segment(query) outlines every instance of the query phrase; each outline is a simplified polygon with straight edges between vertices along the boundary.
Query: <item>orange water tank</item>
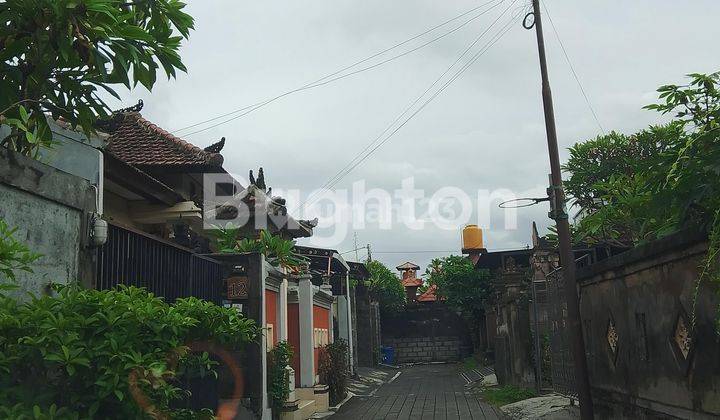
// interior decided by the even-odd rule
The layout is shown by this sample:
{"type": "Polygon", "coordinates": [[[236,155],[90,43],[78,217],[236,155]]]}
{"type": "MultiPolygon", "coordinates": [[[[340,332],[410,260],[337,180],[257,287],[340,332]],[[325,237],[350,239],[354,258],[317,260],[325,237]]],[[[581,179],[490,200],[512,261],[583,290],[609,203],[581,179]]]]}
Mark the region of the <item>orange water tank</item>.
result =
{"type": "Polygon", "coordinates": [[[462,232],[462,248],[463,252],[475,251],[484,250],[483,237],[482,230],[476,225],[472,224],[465,227],[462,232]]]}

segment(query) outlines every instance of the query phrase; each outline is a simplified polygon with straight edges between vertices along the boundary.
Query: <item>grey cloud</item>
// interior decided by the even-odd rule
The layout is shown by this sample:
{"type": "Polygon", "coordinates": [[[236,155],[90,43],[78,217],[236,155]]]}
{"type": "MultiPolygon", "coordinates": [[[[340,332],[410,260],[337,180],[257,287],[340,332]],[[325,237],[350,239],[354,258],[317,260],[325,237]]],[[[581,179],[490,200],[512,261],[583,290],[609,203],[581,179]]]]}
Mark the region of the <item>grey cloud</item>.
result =
{"type": "MultiPolygon", "coordinates": [[[[308,2],[244,2],[228,1],[190,1],[189,10],[197,20],[197,29],[181,53],[190,72],[173,81],[160,81],[151,94],[140,88],[126,94],[120,107],[143,97],[146,117],[166,129],[174,129],[239,108],[298,86],[402,40],[477,5],[482,1],[380,0],[319,0],[308,2]]],[[[517,25],[512,31],[376,153],[337,186],[347,189],[354,180],[365,179],[369,188],[397,189],[402,178],[412,175],[430,194],[444,185],[458,186],[473,196],[478,189],[508,188],[522,192],[545,184],[548,168],[534,36],[517,25]]],[[[223,136],[228,138],[225,154],[227,169],[242,174],[261,165],[266,168],[270,185],[307,191],[319,187],[371,141],[455,59],[459,53],[495,16],[487,15],[438,43],[373,70],[319,88],[289,96],[238,120],[187,139],[203,147],[223,136]]],[[[653,90],[663,83],[681,81],[685,72],[718,70],[716,17],[720,15],[720,1],[681,2],[666,0],[596,0],[588,1],[552,0],[547,5],[586,90],[605,128],[629,132],[663,120],[655,114],[640,108],[654,99],[653,90]]],[[[545,26],[561,148],[600,134],[569,70],[550,25],[545,26]]],[[[459,233],[434,229],[413,231],[400,227],[387,232],[372,227],[358,233],[362,244],[370,242],[377,251],[459,250],[459,233]]],[[[507,231],[496,225],[485,234],[490,249],[527,244],[532,219],[547,227],[546,207],[537,206],[519,212],[519,230],[507,231]]],[[[434,255],[403,253],[374,255],[389,265],[411,259],[424,267],[434,255]]],[[[352,234],[337,248],[344,250],[353,249],[352,234]]]]}

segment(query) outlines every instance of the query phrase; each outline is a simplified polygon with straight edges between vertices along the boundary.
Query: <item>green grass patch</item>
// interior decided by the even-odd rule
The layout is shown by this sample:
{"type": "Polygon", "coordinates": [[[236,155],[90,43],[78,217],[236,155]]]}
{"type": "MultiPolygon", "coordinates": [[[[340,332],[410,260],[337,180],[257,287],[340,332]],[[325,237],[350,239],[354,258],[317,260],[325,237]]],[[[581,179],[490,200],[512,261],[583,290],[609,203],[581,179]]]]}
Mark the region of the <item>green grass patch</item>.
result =
{"type": "Polygon", "coordinates": [[[502,387],[482,389],[481,395],[484,400],[489,403],[497,406],[501,406],[537,396],[535,392],[528,389],[519,388],[508,385],[502,387]]]}
{"type": "Polygon", "coordinates": [[[478,368],[479,364],[475,357],[471,356],[464,359],[463,358],[462,365],[462,371],[466,371],[478,368]]]}

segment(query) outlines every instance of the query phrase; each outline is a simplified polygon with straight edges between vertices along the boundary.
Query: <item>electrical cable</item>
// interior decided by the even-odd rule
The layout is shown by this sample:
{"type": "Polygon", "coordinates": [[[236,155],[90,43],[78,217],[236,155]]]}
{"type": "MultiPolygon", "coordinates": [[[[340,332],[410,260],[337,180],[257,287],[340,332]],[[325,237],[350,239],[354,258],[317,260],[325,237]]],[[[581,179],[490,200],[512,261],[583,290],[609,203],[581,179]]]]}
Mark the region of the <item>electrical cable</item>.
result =
{"type": "Polygon", "coordinates": [[[576,82],[595,121],[603,134],[605,134],[605,130],[603,126],[600,122],[598,117],[580,80],[576,72],[567,52],[561,39],[547,7],[546,2],[542,2],[544,8],[547,16],[549,20],[562,51],[567,63],[576,82]]]}
{"type": "MultiPolygon", "coordinates": [[[[426,106],[433,100],[453,82],[471,65],[475,62],[507,32],[512,27],[510,26],[515,20],[514,16],[495,34],[493,38],[474,54],[470,60],[465,64],[429,98],[414,112],[397,127],[383,140],[364,155],[361,154],[372,146],[398,121],[438,83],[467,53],[501,18],[518,0],[514,0],[496,19],[493,23],[474,40],[451,66],[402,113],[372,142],[334,177],[318,190],[321,191],[331,188],[345,176],[365,160],[375,151],[389,140],[396,133],[426,106]]],[[[295,210],[302,208],[315,201],[310,199],[316,194],[312,194],[299,206],[295,210]]]]}
{"type": "Polygon", "coordinates": [[[472,17],[453,29],[419,46],[383,61],[356,71],[347,74],[332,78],[332,77],[406,44],[440,28],[498,0],[492,0],[469,10],[459,15],[402,42],[401,42],[334,72],[304,85],[260,102],[202,121],[171,131],[176,134],[187,129],[202,125],[241,112],[242,113],[231,118],[188,134],[184,134],[183,137],[187,137],[216,127],[229,122],[246,115],[268,104],[291,94],[321,86],[377,67],[386,63],[402,57],[416,51],[453,33],[485,14],[505,1],[501,0],[486,10],[472,17]],[[331,80],[325,80],[331,78],[331,80]]]}

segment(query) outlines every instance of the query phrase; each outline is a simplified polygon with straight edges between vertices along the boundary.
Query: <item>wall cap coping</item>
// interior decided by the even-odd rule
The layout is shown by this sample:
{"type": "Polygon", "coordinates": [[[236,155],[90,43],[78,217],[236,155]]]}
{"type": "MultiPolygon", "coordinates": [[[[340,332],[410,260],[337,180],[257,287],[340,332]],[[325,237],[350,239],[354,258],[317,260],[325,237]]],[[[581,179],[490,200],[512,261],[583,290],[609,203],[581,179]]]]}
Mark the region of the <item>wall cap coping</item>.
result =
{"type": "Polygon", "coordinates": [[[68,173],[0,146],[0,183],[10,186],[29,193],[81,211],[95,211],[96,203],[95,193],[90,182],[80,177],[68,173]]]}
{"type": "Polygon", "coordinates": [[[314,293],[313,298],[313,303],[315,303],[328,308],[332,305],[334,299],[332,295],[328,295],[325,291],[319,291],[314,293]]]}
{"type": "Polygon", "coordinates": [[[645,244],[637,246],[629,250],[606,259],[586,267],[578,268],[576,274],[576,280],[579,282],[584,282],[604,272],[620,268],[635,263],[652,258],[658,255],[679,249],[686,248],[692,245],[704,242],[708,240],[708,234],[706,229],[698,228],[688,228],[669,235],[645,244]]]}

